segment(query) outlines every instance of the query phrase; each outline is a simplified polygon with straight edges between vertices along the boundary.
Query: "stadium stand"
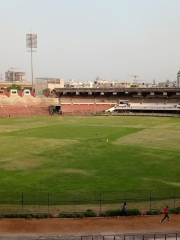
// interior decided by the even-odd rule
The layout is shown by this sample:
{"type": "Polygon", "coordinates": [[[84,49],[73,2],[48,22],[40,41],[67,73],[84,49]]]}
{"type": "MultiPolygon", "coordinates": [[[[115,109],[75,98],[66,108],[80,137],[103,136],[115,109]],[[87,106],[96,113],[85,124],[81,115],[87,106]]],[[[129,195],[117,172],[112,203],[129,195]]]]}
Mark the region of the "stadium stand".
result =
{"type": "Polygon", "coordinates": [[[143,98],[132,98],[130,102],[133,103],[140,103],[138,104],[142,103],[143,98]]]}
{"type": "Polygon", "coordinates": [[[180,100],[180,99],[176,98],[172,98],[168,99],[168,102],[166,103],[170,103],[179,104],[180,100]]]}
{"type": "Polygon", "coordinates": [[[19,96],[12,96],[8,98],[9,97],[4,96],[0,96],[0,105],[44,105],[42,104],[48,105],[53,104],[51,105],[55,104],[59,104],[58,98],[53,98],[55,99],[51,98],[52,99],[48,98],[44,97],[45,98],[39,98],[37,97],[35,98],[31,96],[26,97],[28,96],[21,97],[19,96]]]}
{"type": "Polygon", "coordinates": [[[59,98],[55,97],[47,97],[43,95],[39,97],[38,95],[37,97],[35,92],[33,95],[33,92],[29,90],[24,90],[26,91],[22,92],[16,90],[12,90],[8,92],[4,90],[0,90],[0,117],[12,117],[33,116],[45,116],[50,115],[49,108],[50,105],[59,105],[59,98]]]}
{"type": "Polygon", "coordinates": [[[0,89],[0,117],[9,117],[32,116],[46,116],[54,113],[52,110],[50,113],[50,107],[53,109],[59,108],[63,115],[90,115],[98,113],[110,112],[114,112],[123,114],[131,112],[138,113],[155,113],[153,112],[179,114],[180,110],[180,94],[175,91],[157,92],[146,91],[138,92],[141,90],[131,92],[130,88],[127,93],[120,90],[118,92],[114,92],[109,89],[104,89],[100,90],[96,88],[93,93],[91,89],[76,90],[72,89],[63,89],[58,92],[54,91],[50,92],[50,91],[33,92],[27,89],[22,92],[14,89],[9,92],[3,89],[0,89]],[[52,108],[53,105],[56,108],[52,108]]]}

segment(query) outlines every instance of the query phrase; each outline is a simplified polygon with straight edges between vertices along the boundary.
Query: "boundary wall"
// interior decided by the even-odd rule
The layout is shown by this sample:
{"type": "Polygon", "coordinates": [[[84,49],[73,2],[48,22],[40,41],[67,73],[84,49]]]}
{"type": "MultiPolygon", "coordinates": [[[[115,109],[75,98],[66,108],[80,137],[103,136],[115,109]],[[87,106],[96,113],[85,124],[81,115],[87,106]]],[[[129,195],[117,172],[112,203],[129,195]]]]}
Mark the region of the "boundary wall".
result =
{"type": "Polygon", "coordinates": [[[27,105],[29,106],[21,105],[8,105],[4,106],[1,106],[0,109],[0,117],[22,117],[39,116],[46,116],[50,115],[49,110],[49,106],[45,105],[27,105]]]}

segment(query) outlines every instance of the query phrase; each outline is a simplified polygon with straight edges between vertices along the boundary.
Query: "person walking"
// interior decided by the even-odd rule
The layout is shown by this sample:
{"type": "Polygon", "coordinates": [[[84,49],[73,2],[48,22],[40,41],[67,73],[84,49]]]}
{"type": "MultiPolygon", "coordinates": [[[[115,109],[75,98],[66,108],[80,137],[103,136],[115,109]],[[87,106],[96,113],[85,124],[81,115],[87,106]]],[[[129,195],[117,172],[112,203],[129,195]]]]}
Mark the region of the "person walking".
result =
{"type": "Polygon", "coordinates": [[[122,215],[125,216],[126,219],[128,219],[126,211],[126,202],[125,202],[122,208],[122,215]]]}
{"type": "Polygon", "coordinates": [[[170,207],[166,206],[168,207],[164,208],[164,212],[165,214],[164,218],[160,221],[162,223],[166,217],[167,219],[168,224],[169,222],[168,208],[170,207]]]}

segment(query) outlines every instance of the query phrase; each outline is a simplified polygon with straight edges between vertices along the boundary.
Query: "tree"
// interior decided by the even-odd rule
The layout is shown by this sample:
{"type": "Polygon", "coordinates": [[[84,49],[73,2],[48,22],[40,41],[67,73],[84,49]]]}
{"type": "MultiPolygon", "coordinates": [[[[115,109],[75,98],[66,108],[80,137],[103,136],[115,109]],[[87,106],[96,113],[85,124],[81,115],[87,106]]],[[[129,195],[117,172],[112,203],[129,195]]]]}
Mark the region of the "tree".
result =
{"type": "Polygon", "coordinates": [[[6,89],[9,93],[11,89],[16,89],[20,91],[24,91],[23,90],[21,86],[16,84],[12,84],[11,86],[6,88],[6,89]]]}

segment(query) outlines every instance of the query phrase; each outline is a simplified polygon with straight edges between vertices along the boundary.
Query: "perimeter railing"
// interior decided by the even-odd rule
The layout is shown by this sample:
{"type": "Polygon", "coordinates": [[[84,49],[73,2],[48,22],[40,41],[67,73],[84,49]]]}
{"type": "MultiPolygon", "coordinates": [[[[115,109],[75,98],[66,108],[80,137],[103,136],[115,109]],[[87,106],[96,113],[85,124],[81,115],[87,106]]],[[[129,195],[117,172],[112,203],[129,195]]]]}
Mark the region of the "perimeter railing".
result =
{"type": "Polygon", "coordinates": [[[153,234],[128,234],[122,235],[124,234],[116,235],[105,235],[103,236],[99,235],[81,236],[81,240],[180,240],[180,233],[157,233],[153,234]]]}
{"type": "Polygon", "coordinates": [[[127,204],[127,209],[132,209],[136,208],[142,211],[156,210],[157,209],[162,210],[167,205],[172,208],[180,207],[180,188],[171,188],[173,189],[149,190],[117,191],[71,191],[51,193],[52,192],[0,192],[0,213],[23,212],[49,213],[68,212],[83,212],[89,209],[98,212],[103,212],[109,210],[117,209],[121,209],[124,202],[128,203],[127,204]]]}

